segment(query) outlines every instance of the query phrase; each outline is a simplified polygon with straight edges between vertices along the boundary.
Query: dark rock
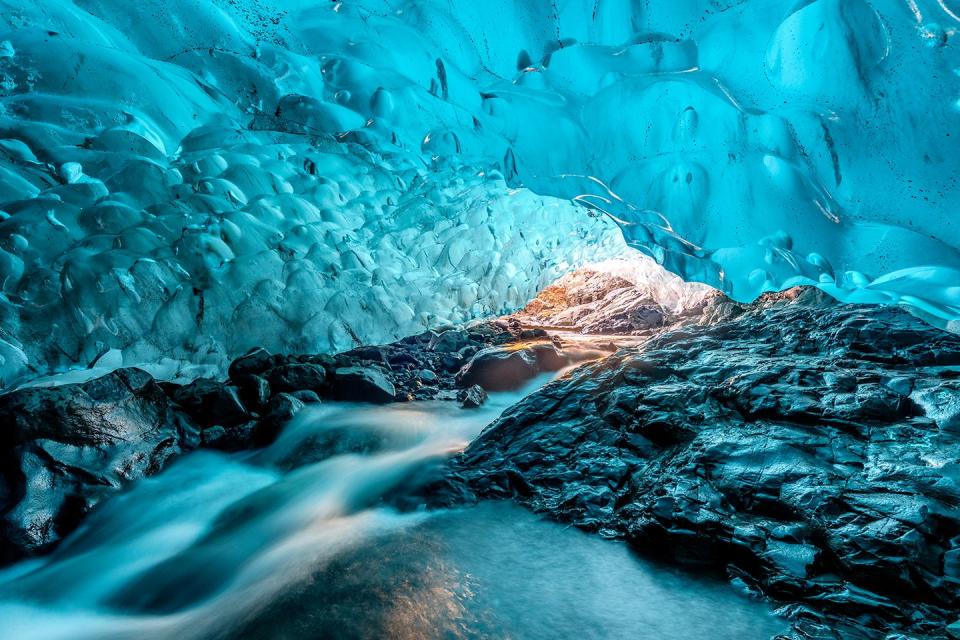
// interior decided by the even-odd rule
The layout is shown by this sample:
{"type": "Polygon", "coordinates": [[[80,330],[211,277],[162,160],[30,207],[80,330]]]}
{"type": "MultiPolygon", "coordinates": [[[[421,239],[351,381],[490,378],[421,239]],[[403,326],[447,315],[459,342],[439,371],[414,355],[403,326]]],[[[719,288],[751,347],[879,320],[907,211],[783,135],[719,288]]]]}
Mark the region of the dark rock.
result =
{"type": "Polygon", "coordinates": [[[90,382],[52,387],[23,388],[0,396],[0,421],[3,452],[0,456],[0,515],[0,563],[47,550],[79,525],[86,513],[103,498],[136,479],[159,472],[173,456],[199,443],[199,434],[173,408],[170,399],[148,373],[138,369],[120,369],[90,382]]]}
{"type": "Polygon", "coordinates": [[[330,396],[334,399],[342,401],[380,403],[392,402],[396,400],[397,392],[395,387],[383,372],[375,368],[346,367],[336,369],[330,383],[330,396]]]}
{"type": "Polygon", "coordinates": [[[167,420],[169,403],[163,390],[149,374],[139,369],[119,369],[100,378],[77,385],[23,388],[0,396],[0,438],[4,443],[17,444],[43,438],[80,446],[95,444],[113,444],[137,433],[159,428],[167,420]]]}
{"type": "Polygon", "coordinates": [[[722,568],[747,587],[785,604],[804,637],[869,638],[901,633],[914,637],[942,637],[960,607],[960,489],[958,482],[960,385],[943,363],[960,358],[960,339],[895,310],[809,304],[802,300],[794,303],[768,302],[712,326],[689,326],[655,337],[640,350],[624,349],[602,361],[577,369],[509,409],[452,463],[446,488],[435,486],[427,501],[455,503],[472,494],[473,499],[510,497],[551,516],[608,536],[624,538],[641,553],[722,568]]]}
{"type": "Polygon", "coordinates": [[[228,374],[230,379],[236,382],[241,375],[261,375],[277,363],[278,358],[262,348],[255,348],[233,361],[228,368],[228,374]]]}
{"type": "Polygon", "coordinates": [[[478,385],[473,385],[468,388],[460,390],[457,394],[456,398],[461,404],[462,408],[476,408],[481,406],[487,401],[488,396],[485,390],[478,385]]]}
{"type": "Polygon", "coordinates": [[[917,390],[912,392],[909,397],[928,417],[934,421],[941,430],[955,434],[960,434],[960,382],[954,381],[949,381],[941,384],[936,387],[917,390]]]}
{"type": "Polygon", "coordinates": [[[249,414],[240,399],[237,387],[224,384],[210,379],[200,378],[177,389],[172,395],[173,400],[185,410],[198,424],[205,425],[220,424],[226,426],[231,426],[239,424],[250,419],[249,414]]]}
{"type": "Polygon", "coordinates": [[[554,344],[550,343],[533,345],[529,350],[533,353],[539,371],[557,371],[569,365],[570,361],[566,355],[560,352],[554,344]]]}
{"type": "Polygon", "coordinates": [[[324,367],[316,364],[302,363],[293,363],[278,366],[268,372],[267,377],[271,390],[275,393],[286,393],[303,390],[308,390],[320,392],[326,387],[327,373],[324,367]]]}
{"type": "Polygon", "coordinates": [[[202,431],[201,438],[202,446],[217,449],[223,448],[221,444],[226,442],[228,438],[226,429],[218,424],[207,428],[202,431]]]}
{"type": "Polygon", "coordinates": [[[609,334],[630,334],[635,332],[662,326],[666,321],[666,317],[662,310],[653,306],[640,306],[618,313],[609,315],[594,322],[585,323],[582,328],[583,333],[602,335],[609,334]]]}
{"type": "Polygon", "coordinates": [[[428,347],[432,351],[449,353],[458,351],[469,343],[470,339],[466,331],[459,329],[449,329],[433,336],[428,347]]]}
{"type": "Polygon", "coordinates": [[[266,379],[261,376],[253,374],[240,374],[235,378],[230,379],[236,383],[242,402],[247,406],[257,411],[261,410],[269,400],[271,395],[271,390],[269,384],[266,379]]]}
{"type": "Polygon", "coordinates": [[[341,354],[352,360],[371,362],[375,362],[388,365],[389,361],[383,348],[379,347],[360,347],[341,354]]]}
{"type": "Polygon", "coordinates": [[[421,360],[416,357],[409,351],[401,351],[391,354],[388,358],[388,362],[393,366],[397,366],[410,365],[416,367],[420,366],[421,360]]]}
{"type": "Polygon", "coordinates": [[[230,452],[240,451],[251,448],[257,440],[261,427],[259,422],[254,419],[249,421],[229,427],[215,425],[204,429],[202,433],[202,443],[204,447],[230,452]]]}
{"type": "Polygon", "coordinates": [[[464,365],[464,359],[459,353],[452,353],[450,354],[443,354],[440,360],[441,368],[446,372],[457,372],[464,365]]]}
{"type": "Polygon", "coordinates": [[[264,414],[261,419],[256,430],[252,435],[252,442],[257,446],[266,446],[274,441],[287,423],[291,420],[305,407],[305,403],[288,393],[279,393],[271,398],[264,410],[264,414]]]}
{"type": "Polygon", "coordinates": [[[532,329],[522,329],[519,334],[519,339],[524,340],[531,340],[547,338],[548,334],[544,329],[538,328],[532,329]]]}
{"type": "Polygon", "coordinates": [[[946,628],[947,633],[951,638],[960,639],[960,618],[955,621],[946,628]]]}
{"type": "Polygon", "coordinates": [[[482,347],[475,345],[468,345],[459,350],[456,354],[451,354],[456,357],[457,357],[462,361],[471,358],[475,355],[482,350],[482,347]]]}
{"type": "Polygon", "coordinates": [[[428,384],[433,384],[437,382],[438,378],[436,374],[432,371],[428,369],[424,369],[418,372],[418,377],[423,383],[428,384]]]}
{"type": "MultiPolygon", "coordinates": [[[[278,362],[277,364],[291,363],[310,364],[317,365],[329,371],[330,369],[335,368],[335,361],[343,355],[317,354],[308,354],[310,355],[290,356],[286,357],[283,362],[278,362]]],[[[347,360],[354,360],[348,357],[347,360]]]]}
{"type": "Polygon", "coordinates": [[[291,395],[295,398],[306,404],[315,403],[319,403],[321,400],[317,393],[311,390],[301,390],[292,392],[291,395]]]}
{"type": "Polygon", "coordinates": [[[501,346],[505,344],[515,342],[518,338],[519,333],[523,330],[520,322],[507,322],[496,320],[497,321],[477,323],[470,325],[467,329],[469,341],[476,346],[501,346]]]}
{"type": "Polygon", "coordinates": [[[457,375],[457,384],[462,387],[477,385],[488,391],[505,391],[517,389],[537,375],[538,371],[536,359],[526,350],[507,350],[496,347],[484,349],[475,355],[461,370],[457,375]]]}

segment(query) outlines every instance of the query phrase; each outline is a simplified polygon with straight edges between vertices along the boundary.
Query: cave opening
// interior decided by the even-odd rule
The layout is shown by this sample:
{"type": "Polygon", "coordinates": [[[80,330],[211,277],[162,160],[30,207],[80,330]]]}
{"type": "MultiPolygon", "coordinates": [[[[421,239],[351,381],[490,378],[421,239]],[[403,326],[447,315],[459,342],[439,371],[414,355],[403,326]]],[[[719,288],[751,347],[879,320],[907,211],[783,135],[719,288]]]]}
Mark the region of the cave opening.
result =
{"type": "Polygon", "coordinates": [[[564,0],[138,0],[0,0],[0,635],[31,640],[390,638],[775,638],[840,640],[960,638],[960,248],[957,238],[960,48],[953,0],[564,0]]]}

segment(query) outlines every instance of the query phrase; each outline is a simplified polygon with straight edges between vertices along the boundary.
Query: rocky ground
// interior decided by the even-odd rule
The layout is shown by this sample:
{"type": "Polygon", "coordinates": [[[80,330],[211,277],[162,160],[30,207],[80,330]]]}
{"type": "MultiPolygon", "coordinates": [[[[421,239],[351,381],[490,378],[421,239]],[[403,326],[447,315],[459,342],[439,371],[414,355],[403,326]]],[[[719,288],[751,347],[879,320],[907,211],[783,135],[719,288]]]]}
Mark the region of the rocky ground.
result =
{"type": "Polygon", "coordinates": [[[335,355],[273,355],[259,348],[231,363],[228,380],[200,379],[184,385],[157,381],[139,368],[120,369],[84,383],[19,388],[0,397],[0,564],[48,551],[77,526],[97,503],[137,479],[157,473],[179,455],[200,448],[233,451],[263,446],[273,441],[284,424],[308,404],[329,400],[382,403],[434,399],[458,402],[467,409],[483,405],[487,391],[516,388],[543,371],[554,371],[607,353],[580,347],[568,348],[542,330],[522,328],[516,321],[493,321],[416,335],[389,345],[361,348],[335,355]]]}
{"type": "MultiPolygon", "coordinates": [[[[142,369],[119,369],[88,382],[43,386],[26,386],[0,396],[0,564],[48,551],[77,526],[98,502],[137,479],[157,473],[180,454],[200,448],[234,451],[269,445],[283,425],[307,404],[328,400],[384,403],[434,399],[454,401],[469,409],[484,404],[487,392],[518,388],[541,372],[553,371],[615,352],[617,338],[564,340],[532,326],[529,313],[490,322],[480,322],[419,334],[388,345],[363,347],[335,355],[277,355],[258,348],[231,363],[228,380],[199,379],[184,385],[157,381],[142,369]]],[[[623,328],[623,318],[644,315],[652,309],[675,325],[677,321],[658,300],[654,290],[644,290],[613,273],[588,270],[567,276],[545,292],[546,299],[562,290],[571,303],[590,305],[592,312],[578,315],[568,327],[582,333],[586,322],[600,322],[603,317],[623,328]]],[[[656,289],[670,292],[671,299],[686,299],[701,286],[687,284],[659,269],[660,277],[670,278],[670,286],[656,289]]],[[[620,270],[630,276],[631,261],[621,261],[620,270]]],[[[57,384],[56,376],[43,384],[57,384]]]]}
{"type": "Polygon", "coordinates": [[[443,477],[395,500],[400,508],[459,505],[485,499],[512,499],[553,518],[611,537],[625,539],[641,554],[725,573],[740,588],[780,604],[799,638],[960,638],[960,364],[960,339],[896,310],[836,305],[813,291],[793,290],[744,306],[710,295],[687,309],[660,304],[615,277],[581,274],[511,318],[420,334],[389,345],[362,348],[336,355],[274,355],[258,349],[232,362],[227,381],[201,379],[185,385],[157,381],[139,369],[121,369],[85,383],[21,388],[1,396],[0,545],[3,563],[46,551],[79,525],[92,506],[138,478],[156,473],[181,454],[201,447],[236,451],[267,445],[302,407],[325,400],[383,402],[440,399],[475,408],[486,400],[486,392],[518,388],[539,373],[590,361],[511,408],[450,464],[443,477]],[[564,329],[552,334],[524,322],[564,329]]]}
{"type": "Polygon", "coordinates": [[[640,554],[725,571],[738,585],[780,603],[801,638],[960,637],[960,404],[960,338],[933,328],[898,310],[832,305],[810,292],[793,301],[794,293],[747,308],[723,302],[712,310],[713,323],[665,332],[644,345],[580,368],[512,407],[454,460],[445,486],[432,486],[424,493],[454,503],[493,498],[515,499],[534,510],[606,536],[626,539],[640,554]]]}

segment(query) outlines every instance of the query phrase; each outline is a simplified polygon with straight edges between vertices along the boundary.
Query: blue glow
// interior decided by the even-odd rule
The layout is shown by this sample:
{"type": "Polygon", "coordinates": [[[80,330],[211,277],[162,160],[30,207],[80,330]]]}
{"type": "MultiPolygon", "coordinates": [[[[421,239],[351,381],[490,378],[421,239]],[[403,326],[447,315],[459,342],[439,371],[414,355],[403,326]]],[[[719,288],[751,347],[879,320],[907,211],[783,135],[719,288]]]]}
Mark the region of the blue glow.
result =
{"type": "Polygon", "coordinates": [[[624,239],[684,278],[712,284],[740,301],[795,284],[814,284],[846,301],[898,303],[949,329],[960,316],[960,261],[957,234],[960,61],[956,46],[957,10],[931,0],[780,0],[543,2],[528,0],[308,1],[91,0],[41,3],[4,0],[0,26],[0,271],[3,277],[3,378],[13,379],[32,361],[38,369],[92,361],[108,349],[122,349],[128,363],[171,357],[216,364],[254,342],[298,332],[301,342],[275,348],[334,349],[515,307],[562,270],[618,250],[606,226],[583,209],[603,211],[621,227],[624,239]],[[474,231],[453,262],[438,219],[474,231]],[[355,314],[336,292],[359,289],[367,299],[355,314]],[[460,263],[477,245],[485,248],[472,264],[460,263]]]}

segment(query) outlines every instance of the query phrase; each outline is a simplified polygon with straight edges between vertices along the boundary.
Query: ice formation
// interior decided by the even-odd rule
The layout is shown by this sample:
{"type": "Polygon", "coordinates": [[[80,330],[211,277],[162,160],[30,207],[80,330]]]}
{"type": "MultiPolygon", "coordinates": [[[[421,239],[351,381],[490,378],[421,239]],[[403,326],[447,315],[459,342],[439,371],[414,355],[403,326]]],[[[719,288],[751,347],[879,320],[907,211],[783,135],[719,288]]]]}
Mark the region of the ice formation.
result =
{"type": "Polygon", "coordinates": [[[69,3],[4,7],[5,33],[0,153],[3,313],[0,319],[0,378],[4,383],[54,368],[110,360],[113,365],[184,361],[216,366],[256,345],[280,352],[343,350],[361,343],[386,342],[430,327],[511,311],[572,266],[622,250],[623,242],[612,223],[586,216],[571,203],[507,187],[495,167],[427,159],[398,148],[371,152],[355,141],[324,136],[349,129],[359,116],[337,106],[338,119],[327,121],[319,114],[331,108],[321,62],[268,43],[257,44],[251,16],[230,18],[211,3],[84,5],[102,20],[69,3]]]}
{"type": "Polygon", "coordinates": [[[740,301],[795,284],[814,284],[845,300],[904,304],[944,327],[960,319],[960,261],[953,210],[959,201],[956,141],[960,135],[960,60],[955,43],[960,7],[954,0],[615,0],[548,2],[540,0],[310,0],[0,0],[0,273],[3,311],[0,317],[0,378],[6,380],[119,352],[127,363],[173,358],[215,364],[255,343],[282,350],[325,350],[384,340],[443,323],[515,308],[552,278],[575,265],[613,255],[622,245],[598,211],[619,224],[625,240],[685,279],[709,283],[740,301]]]}

